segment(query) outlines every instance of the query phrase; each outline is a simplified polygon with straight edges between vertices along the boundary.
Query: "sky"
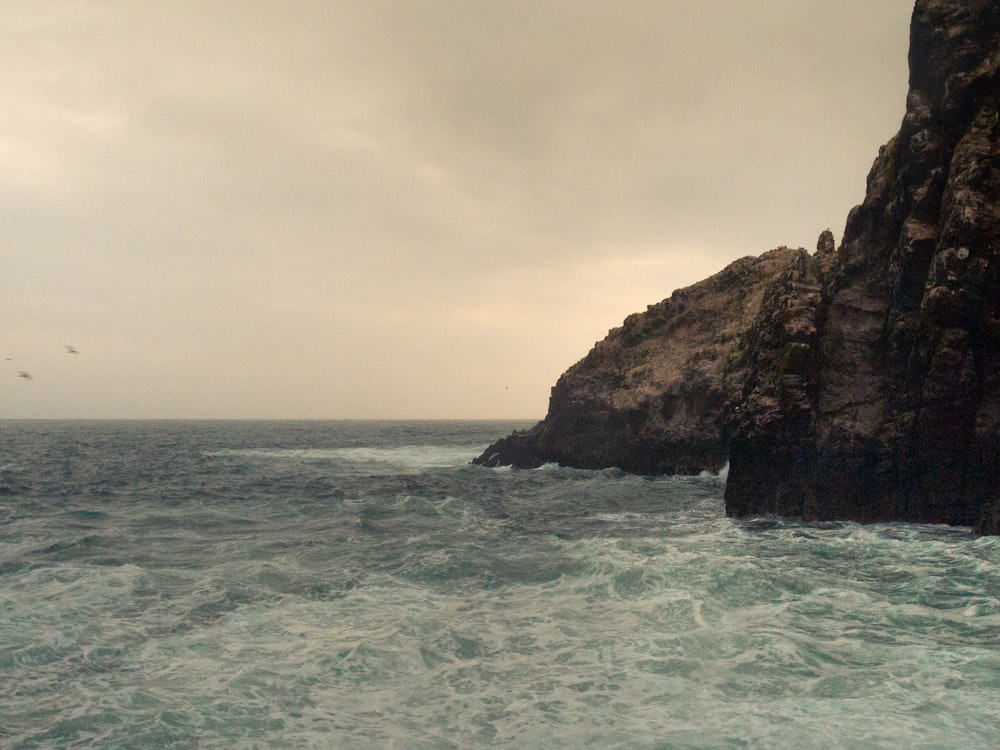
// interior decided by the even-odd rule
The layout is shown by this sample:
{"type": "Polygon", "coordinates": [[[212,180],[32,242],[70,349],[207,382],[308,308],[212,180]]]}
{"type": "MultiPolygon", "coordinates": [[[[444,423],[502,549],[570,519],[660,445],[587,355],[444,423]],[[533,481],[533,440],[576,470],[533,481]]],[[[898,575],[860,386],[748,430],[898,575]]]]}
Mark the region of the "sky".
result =
{"type": "Polygon", "coordinates": [[[784,245],[814,249],[819,232],[830,227],[839,243],[848,210],[864,198],[866,175],[879,149],[898,129],[905,107],[910,0],[322,0],[274,1],[16,0],[4,4],[0,53],[0,418],[382,418],[542,418],[555,380],[626,317],[743,257],[784,245]]]}

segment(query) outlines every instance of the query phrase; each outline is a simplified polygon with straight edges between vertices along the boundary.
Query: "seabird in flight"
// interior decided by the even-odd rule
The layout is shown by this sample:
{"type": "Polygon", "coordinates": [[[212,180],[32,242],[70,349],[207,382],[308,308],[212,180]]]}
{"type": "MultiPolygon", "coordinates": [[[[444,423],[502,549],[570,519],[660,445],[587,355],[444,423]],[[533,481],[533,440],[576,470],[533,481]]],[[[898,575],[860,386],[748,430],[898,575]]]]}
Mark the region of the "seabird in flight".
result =
{"type": "Polygon", "coordinates": [[[70,345],[66,345],[65,348],[67,352],[67,353],[74,354],[78,354],[80,353],[74,346],[70,345]]]}
{"type": "Polygon", "coordinates": [[[22,378],[26,380],[31,380],[32,378],[31,374],[28,372],[23,370],[18,372],[18,377],[22,378]]]}

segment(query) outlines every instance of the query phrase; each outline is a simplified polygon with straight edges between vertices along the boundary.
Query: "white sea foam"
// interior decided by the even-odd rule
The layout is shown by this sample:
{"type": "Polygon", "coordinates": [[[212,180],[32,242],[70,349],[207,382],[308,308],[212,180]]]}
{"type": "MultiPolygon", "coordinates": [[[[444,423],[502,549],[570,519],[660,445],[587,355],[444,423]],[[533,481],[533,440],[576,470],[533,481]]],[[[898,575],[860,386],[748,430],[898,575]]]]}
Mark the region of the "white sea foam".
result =
{"type": "Polygon", "coordinates": [[[404,445],[389,447],[375,447],[367,446],[343,448],[300,448],[291,449],[277,448],[231,449],[212,451],[207,454],[213,456],[241,456],[249,458],[313,462],[334,461],[362,465],[369,468],[414,471],[436,468],[449,468],[468,464],[484,450],[486,446],[459,446],[404,445]]]}
{"type": "Polygon", "coordinates": [[[717,473],[709,470],[704,470],[698,474],[699,476],[704,478],[713,477],[721,479],[724,484],[728,478],[729,468],[729,463],[727,460],[724,465],[717,473]]]}
{"type": "Polygon", "coordinates": [[[717,477],[643,477],[571,470],[492,472],[448,463],[450,455],[475,455],[471,440],[423,451],[411,443],[323,449],[213,451],[219,439],[172,435],[141,461],[122,463],[135,437],[127,432],[88,464],[74,464],[64,435],[32,450],[52,457],[24,481],[33,494],[4,500],[5,523],[0,528],[0,701],[5,708],[0,745],[14,747],[587,747],[987,747],[998,734],[996,653],[1000,645],[1000,543],[937,527],[741,523],[726,519],[717,477]],[[88,487],[106,487],[111,476],[116,493],[97,496],[88,487]]]}

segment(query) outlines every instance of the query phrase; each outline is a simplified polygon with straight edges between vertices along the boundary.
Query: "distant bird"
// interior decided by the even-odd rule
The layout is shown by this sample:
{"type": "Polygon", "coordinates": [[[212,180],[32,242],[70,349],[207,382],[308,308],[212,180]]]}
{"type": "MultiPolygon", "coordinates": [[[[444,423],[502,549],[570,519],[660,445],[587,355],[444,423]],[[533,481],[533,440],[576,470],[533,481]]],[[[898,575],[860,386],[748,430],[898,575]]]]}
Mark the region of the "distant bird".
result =
{"type": "Polygon", "coordinates": [[[68,353],[73,354],[75,355],[80,353],[74,346],[70,345],[66,345],[65,348],[67,352],[68,353]]]}
{"type": "Polygon", "coordinates": [[[17,376],[26,380],[32,380],[32,377],[30,373],[25,371],[19,371],[17,376]]]}

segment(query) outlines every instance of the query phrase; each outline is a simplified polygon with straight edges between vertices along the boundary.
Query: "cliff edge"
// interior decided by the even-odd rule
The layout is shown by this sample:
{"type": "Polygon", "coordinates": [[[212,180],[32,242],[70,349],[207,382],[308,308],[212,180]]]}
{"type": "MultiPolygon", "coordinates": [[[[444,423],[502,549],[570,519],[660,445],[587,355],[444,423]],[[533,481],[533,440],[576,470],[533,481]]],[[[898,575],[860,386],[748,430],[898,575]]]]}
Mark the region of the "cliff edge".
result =
{"type": "Polygon", "coordinates": [[[740,397],[743,382],[749,377],[745,365],[734,360],[734,351],[778,284],[791,277],[804,277],[810,264],[807,251],[779,248],[756,258],[748,257],[735,261],[719,273],[633,315],[594,346],[587,356],[564,373],[552,390],[547,417],[535,427],[501,439],[474,462],[488,466],[509,465],[525,469],[551,462],[583,468],[617,467],[636,474],[695,473],[705,469],[720,470],[729,455],[728,402],[740,397]]]}
{"type": "Polygon", "coordinates": [[[869,173],[865,201],[850,212],[839,249],[828,231],[821,234],[815,254],[784,248],[733,263],[722,272],[632,316],[561,377],[552,392],[548,415],[539,425],[493,444],[476,463],[528,467],[551,461],[586,468],[613,466],[637,473],[685,473],[717,468],[729,458],[726,510],[730,516],[779,515],[821,520],[900,521],[974,525],[980,533],[1000,533],[1000,77],[1000,7],[995,0],[917,0],[911,22],[909,93],[900,131],[879,153],[869,173]]]}
{"type": "Polygon", "coordinates": [[[769,514],[863,521],[893,520],[978,526],[981,532],[995,534],[1000,473],[1000,161],[998,111],[1000,100],[1000,6],[993,0],[917,0],[911,23],[910,82],[906,111],[899,133],[881,150],[869,174],[866,199],[848,217],[843,239],[825,279],[813,339],[797,363],[804,387],[782,401],[759,382],[748,382],[743,407],[730,435],[731,464],[726,493],[727,513],[736,516],[769,514]]]}

